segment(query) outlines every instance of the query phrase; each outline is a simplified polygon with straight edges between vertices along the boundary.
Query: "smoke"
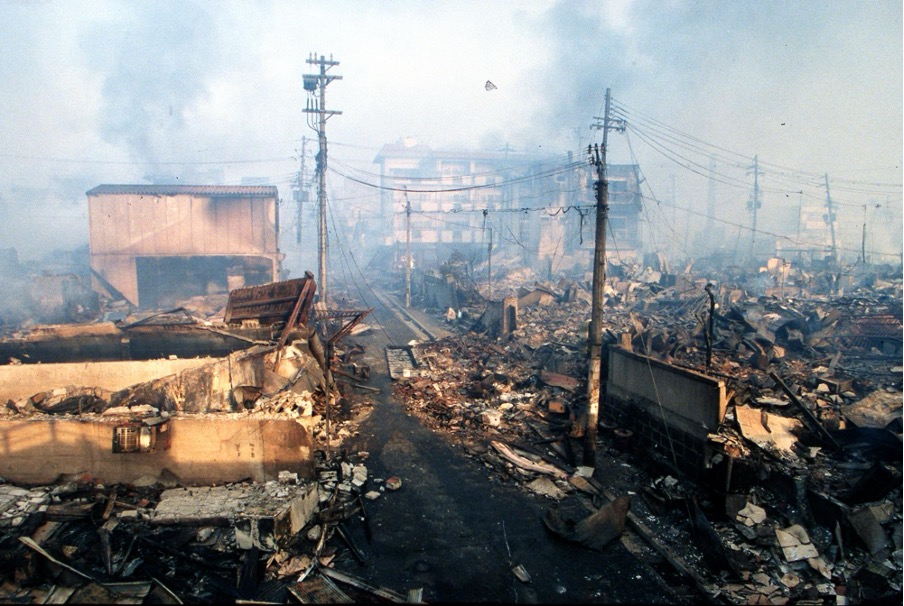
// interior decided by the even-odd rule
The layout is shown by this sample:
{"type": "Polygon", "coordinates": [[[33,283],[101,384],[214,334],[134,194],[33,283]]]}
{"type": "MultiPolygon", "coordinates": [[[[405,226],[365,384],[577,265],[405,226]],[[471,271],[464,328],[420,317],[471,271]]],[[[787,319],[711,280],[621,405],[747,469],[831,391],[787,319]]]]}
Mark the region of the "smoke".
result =
{"type": "MultiPolygon", "coordinates": [[[[602,137],[590,129],[594,116],[602,116],[605,89],[612,88],[612,97],[639,114],[751,159],[732,168],[739,181],[750,180],[743,165],[758,154],[760,161],[808,172],[865,181],[900,182],[902,115],[902,50],[900,3],[852,3],[630,1],[607,3],[568,0],[553,5],[534,25],[535,32],[552,48],[549,65],[535,75],[548,93],[537,106],[532,123],[542,128],[542,137],[570,150],[602,137]]],[[[610,134],[610,163],[639,162],[651,188],[660,200],[670,200],[670,177],[675,174],[678,204],[704,213],[708,180],[654,151],[629,133],[628,137],[610,134]]],[[[760,229],[787,229],[788,217],[796,214],[797,199],[768,192],[780,188],[774,170],[759,176],[764,190],[760,229]]],[[[742,223],[748,222],[746,204],[749,192],[742,187],[717,187],[720,215],[742,223]]],[[[839,223],[859,223],[860,200],[839,190],[839,223]]],[[[679,230],[700,220],[680,218],[679,230]]]]}
{"type": "Polygon", "coordinates": [[[99,128],[105,140],[112,144],[125,146],[133,161],[145,163],[150,174],[173,172],[160,164],[173,159],[173,150],[191,149],[192,134],[196,133],[195,108],[210,95],[210,83],[228,63],[231,53],[219,31],[215,4],[191,2],[129,3],[130,12],[127,17],[92,27],[82,39],[89,67],[103,75],[99,128]]]}
{"type": "MultiPolygon", "coordinates": [[[[12,60],[0,63],[0,114],[4,117],[0,164],[5,167],[0,237],[13,241],[8,225],[26,215],[51,216],[67,203],[86,215],[84,192],[97,184],[141,181],[234,182],[249,176],[268,177],[286,193],[298,163],[290,159],[306,129],[300,75],[313,69],[303,61],[310,51],[336,55],[344,80],[329,87],[329,107],[344,111],[329,123],[332,167],[355,161],[366,168],[380,146],[408,135],[436,149],[479,146],[556,153],[583,149],[601,133],[589,127],[602,112],[606,88],[623,105],[712,143],[762,161],[867,181],[900,182],[902,115],[901,3],[897,2],[717,2],[673,0],[566,0],[509,7],[504,3],[390,4],[266,2],[96,2],[77,7],[69,3],[21,3],[0,1],[0,51],[12,60]],[[79,182],[57,183],[60,174],[79,182]],[[897,174],[876,170],[897,165],[897,174]],[[489,78],[497,89],[484,89],[489,78]]],[[[676,174],[676,200],[701,212],[706,198],[706,178],[692,174],[632,138],[638,162],[660,198],[669,199],[669,174],[676,174]]],[[[742,217],[748,191],[720,188],[719,207],[742,217]]],[[[610,162],[633,162],[625,136],[610,136],[610,162]]],[[[842,209],[854,208],[853,224],[862,222],[862,200],[852,197],[842,209]]],[[[766,196],[763,216],[772,216],[769,206],[783,202],[766,196]]],[[[883,204],[901,203],[899,196],[877,198],[883,204]]],[[[54,232],[45,224],[42,237],[54,232]]]]}

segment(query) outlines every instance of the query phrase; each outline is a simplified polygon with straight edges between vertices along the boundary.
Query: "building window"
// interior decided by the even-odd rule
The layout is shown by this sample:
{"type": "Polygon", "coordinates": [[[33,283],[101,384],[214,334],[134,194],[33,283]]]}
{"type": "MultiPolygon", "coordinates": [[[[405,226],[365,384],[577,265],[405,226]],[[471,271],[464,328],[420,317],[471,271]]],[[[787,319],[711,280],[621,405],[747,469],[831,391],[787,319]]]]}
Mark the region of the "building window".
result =
{"type": "Polygon", "coordinates": [[[169,443],[167,430],[168,425],[160,416],[143,422],[130,422],[115,427],[113,431],[112,448],[112,453],[147,453],[154,452],[160,446],[164,449],[169,448],[169,443]]]}
{"type": "Polygon", "coordinates": [[[623,193],[627,192],[627,180],[611,180],[611,178],[608,182],[608,191],[611,193],[623,193]]]}

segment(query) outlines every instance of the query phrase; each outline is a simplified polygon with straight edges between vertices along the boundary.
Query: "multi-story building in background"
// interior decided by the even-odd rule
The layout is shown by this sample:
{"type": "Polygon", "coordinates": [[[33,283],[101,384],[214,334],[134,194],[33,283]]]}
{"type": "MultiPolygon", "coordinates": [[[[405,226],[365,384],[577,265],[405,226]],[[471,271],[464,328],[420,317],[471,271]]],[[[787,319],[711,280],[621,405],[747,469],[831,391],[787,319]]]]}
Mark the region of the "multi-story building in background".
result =
{"type": "MultiPolygon", "coordinates": [[[[409,237],[414,266],[423,267],[442,263],[455,253],[474,263],[511,263],[534,268],[545,277],[564,272],[582,274],[590,269],[595,233],[595,202],[593,185],[596,175],[589,163],[573,157],[529,154],[508,148],[497,151],[438,151],[410,139],[383,147],[373,161],[380,166],[381,186],[380,213],[386,246],[395,247],[397,260],[403,263],[409,237]]],[[[608,170],[609,191],[608,256],[624,260],[641,258],[640,214],[642,206],[636,165],[609,165],[608,170]]]]}

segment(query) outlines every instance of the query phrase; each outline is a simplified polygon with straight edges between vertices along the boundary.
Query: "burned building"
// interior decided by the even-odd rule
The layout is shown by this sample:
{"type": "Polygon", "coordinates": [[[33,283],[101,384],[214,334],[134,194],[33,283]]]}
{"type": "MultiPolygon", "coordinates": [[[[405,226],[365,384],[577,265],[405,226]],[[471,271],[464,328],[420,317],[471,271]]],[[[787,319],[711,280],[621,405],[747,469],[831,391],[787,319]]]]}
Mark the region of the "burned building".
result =
{"type": "MultiPolygon", "coordinates": [[[[466,258],[485,259],[489,249],[500,259],[510,256],[523,265],[554,271],[589,267],[593,252],[595,200],[593,167],[571,155],[567,157],[540,156],[506,148],[498,151],[460,151],[436,150],[409,139],[399,143],[384,145],[374,160],[380,166],[381,214],[386,222],[382,232],[394,234],[385,244],[400,246],[399,259],[404,259],[405,244],[409,239],[414,265],[418,267],[448,258],[453,250],[466,258]]],[[[637,167],[633,165],[610,165],[609,170],[609,233],[621,258],[639,257],[641,253],[640,215],[642,207],[637,167]]]]}
{"type": "Polygon", "coordinates": [[[282,255],[278,247],[279,216],[277,187],[271,186],[144,185],[119,185],[105,184],[88,191],[90,258],[94,289],[115,299],[123,299],[141,308],[171,307],[179,301],[198,295],[224,294],[238,287],[274,282],[279,279],[282,255]]]}

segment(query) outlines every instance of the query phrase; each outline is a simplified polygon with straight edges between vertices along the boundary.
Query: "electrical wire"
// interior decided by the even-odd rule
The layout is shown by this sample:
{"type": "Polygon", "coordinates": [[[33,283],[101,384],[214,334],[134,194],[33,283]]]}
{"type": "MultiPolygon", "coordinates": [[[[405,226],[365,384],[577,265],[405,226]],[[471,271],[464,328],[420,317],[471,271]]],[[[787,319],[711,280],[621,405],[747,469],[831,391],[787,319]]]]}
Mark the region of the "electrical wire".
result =
{"type": "MultiPolygon", "coordinates": [[[[407,188],[408,193],[450,193],[499,188],[510,185],[522,183],[537,179],[551,177],[571,171],[585,163],[583,162],[572,162],[540,173],[524,175],[507,180],[500,183],[492,183],[453,187],[447,187],[435,189],[421,189],[380,185],[343,173],[330,166],[329,170],[344,178],[362,185],[383,191],[405,192],[407,188]]],[[[402,180],[396,176],[395,180],[402,180]]]]}
{"type": "MultiPolygon", "coordinates": [[[[744,168],[751,160],[738,153],[704,141],[637,112],[627,109],[621,103],[616,103],[614,113],[642,140],[663,156],[686,169],[705,178],[741,188],[749,187],[746,181],[732,177],[723,171],[711,171],[709,175],[703,172],[704,166],[676,148],[695,154],[705,155],[712,161],[717,158],[730,168],[744,168]]],[[[760,160],[761,174],[768,174],[772,181],[786,186],[781,188],[763,185],[761,192],[787,195],[799,193],[815,200],[822,200],[822,194],[811,190],[823,188],[826,175],[794,169],[760,160]]],[[[880,195],[898,194],[902,186],[898,183],[869,182],[844,179],[832,179],[831,186],[835,192],[880,195]],[[852,187],[858,183],[862,187],[852,187]]],[[[857,206],[837,199],[834,204],[840,206],[857,206]]],[[[752,167],[746,166],[747,171],[752,167]]]]}

